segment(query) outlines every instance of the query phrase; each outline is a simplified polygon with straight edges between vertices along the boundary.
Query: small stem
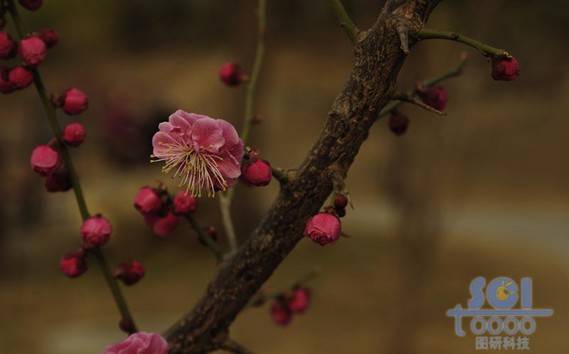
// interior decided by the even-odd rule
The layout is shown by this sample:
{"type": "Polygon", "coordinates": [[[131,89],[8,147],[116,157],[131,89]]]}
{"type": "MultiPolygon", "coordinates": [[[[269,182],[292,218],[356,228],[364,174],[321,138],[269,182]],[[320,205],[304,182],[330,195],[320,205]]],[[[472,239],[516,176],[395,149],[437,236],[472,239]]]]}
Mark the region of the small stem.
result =
{"type": "Polygon", "coordinates": [[[199,239],[204,243],[216,258],[220,262],[223,258],[223,253],[216,242],[208,235],[204,231],[204,230],[199,224],[197,220],[191,214],[186,217],[189,222],[191,226],[197,234],[199,239]]]}
{"type": "MultiPolygon", "coordinates": [[[[74,164],[68,149],[62,140],[62,130],[58,122],[56,112],[48,97],[46,88],[44,84],[40,73],[37,68],[32,68],[34,83],[37,92],[48,119],[49,124],[58,144],[58,149],[62,156],[66,168],[67,168],[74,192],[77,204],[82,220],[86,220],[90,215],[74,164]]],[[[113,276],[107,261],[101,249],[95,249],[90,252],[94,255],[98,262],[105,279],[111,291],[116,304],[123,319],[132,323],[135,333],[137,330],[125,299],[120,289],[118,282],[113,276]]],[[[8,10],[13,20],[14,26],[18,35],[18,41],[24,37],[23,24],[21,20],[15,4],[13,0],[8,0],[8,10]]]]}
{"type": "Polygon", "coordinates": [[[265,48],[266,14],[266,0],[259,0],[258,5],[258,28],[256,52],[251,75],[247,85],[245,101],[244,121],[241,134],[241,137],[246,146],[249,136],[250,130],[254,116],[254,110],[255,98],[259,76],[262,66],[264,58],[265,48]]]}
{"type": "MultiPolygon", "coordinates": [[[[265,37],[267,17],[267,0],[258,0],[258,27],[256,52],[251,75],[247,84],[245,100],[244,118],[243,125],[241,132],[241,137],[246,147],[255,113],[255,99],[260,72],[262,67],[265,53],[265,37]]],[[[219,193],[219,200],[222,217],[223,225],[229,241],[231,252],[236,251],[238,247],[237,238],[234,229],[231,213],[231,206],[234,193],[234,187],[226,192],[219,193]]]]}
{"type": "Polygon", "coordinates": [[[455,32],[429,29],[424,29],[416,34],[416,37],[421,40],[430,39],[441,39],[454,41],[462,43],[478,50],[485,56],[496,57],[512,57],[506,50],[493,47],[489,45],[474,39],[455,32]]]}
{"type": "Polygon", "coordinates": [[[288,183],[289,181],[289,177],[287,173],[287,172],[282,169],[278,168],[272,168],[272,175],[281,185],[282,186],[288,183]]]}
{"type": "MultiPolygon", "coordinates": [[[[439,76],[423,81],[419,86],[429,87],[437,84],[451,78],[456,77],[462,74],[465,65],[467,60],[467,55],[463,54],[460,61],[458,65],[445,73],[439,76]]],[[[378,116],[378,120],[388,115],[395,110],[404,103],[404,101],[398,100],[392,100],[383,108],[378,116]]],[[[414,95],[416,93],[416,89],[406,91],[405,95],[410,96],[414,95]]]]}
{"type": "Polygon", "coordinates": [[[235,252],[238,248],[238,244],[237,239],[232,220],[231,211],[231,200],[229,195],[223,194],[219,194],[219,205],[221,213],[223,226],[228,239],[229,244],[231,252],[235,252]]]}
{"type": "Polygon", "coordinates": [[[136,333],[137,331],[136,326],[129,310],[128,305],[119,287],[118,283],[114,277],[113,277],[111,269],[102,250],[99,247],[90,252],[94,255],[98,262],[102,272],[115,300],[115,302],[123,320],[133,324],[132,331],[128,334],[136,333]]]}
{"type": "Polygon", "coordinates": [[[341,0],[329,0],[332,7],[340,24],[346,33],[352,43],[354,43],[359,30],[348,14],[341,0]]]}

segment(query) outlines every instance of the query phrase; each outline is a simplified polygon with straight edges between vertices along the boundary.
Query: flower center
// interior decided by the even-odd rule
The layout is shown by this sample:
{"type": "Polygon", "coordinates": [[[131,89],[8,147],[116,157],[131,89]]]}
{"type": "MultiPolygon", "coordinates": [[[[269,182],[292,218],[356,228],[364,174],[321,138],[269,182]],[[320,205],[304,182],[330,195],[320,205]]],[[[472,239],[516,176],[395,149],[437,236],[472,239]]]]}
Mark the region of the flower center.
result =
{"type": "Polygon", "coordinates": [[[218,166],[218,162],[222,159],[221,157],[210,153],[204,149],[200,149],[198,153],[192,146],[186,143],[173,143],[171,144],[161,143],[162,152],[159,157],[152,155],[152,162],[158,162],[162,161],[166,163],[162,168],[162,172],[166,174],[174,170],[173,178],[180,177],[180,187],[185,187],[186,191],[194,197],[201,197],[204,191],[209,198],[215,195],[216,190],[227,190],[227,184],[218,166]]]}

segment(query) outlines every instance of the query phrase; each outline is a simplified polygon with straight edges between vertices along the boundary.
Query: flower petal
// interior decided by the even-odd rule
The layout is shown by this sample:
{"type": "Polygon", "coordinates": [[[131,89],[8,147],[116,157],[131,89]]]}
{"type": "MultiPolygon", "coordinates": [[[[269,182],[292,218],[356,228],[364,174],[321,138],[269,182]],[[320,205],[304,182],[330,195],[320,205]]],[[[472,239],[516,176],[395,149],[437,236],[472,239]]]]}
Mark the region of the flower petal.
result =
{"type": "Polygon", "coordinates": [[[216,120],[207,117],[197,120],[194,124],[192,128],[192,133],[191,135],[194,145],[197,145],[200,149],[204,149],[210,152],[216,153],[224,145],[225,141],[223,137],[223,132],[216,121],[216,120]]]}

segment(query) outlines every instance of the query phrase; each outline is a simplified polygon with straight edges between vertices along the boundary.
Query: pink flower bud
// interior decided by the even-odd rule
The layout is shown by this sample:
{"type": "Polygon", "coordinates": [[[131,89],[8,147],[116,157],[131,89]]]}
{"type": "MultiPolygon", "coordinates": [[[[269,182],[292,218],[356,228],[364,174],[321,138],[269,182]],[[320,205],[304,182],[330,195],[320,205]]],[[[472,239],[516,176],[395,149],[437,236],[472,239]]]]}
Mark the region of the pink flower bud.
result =
{"type": "Polygon", "coordinates": [[[188,214],[194,212],[197,208],[197,199],[191,196],[188,192],[181,191],[174,197],[173,204],[173,210],[175,214],[179,215],[183,215],[188,214]]]}
{"type": "Polygon", "coordinates": [[[124,284],[129,286],[134,284],[143,278],[145,274],[145,270],[143,266],[139,261],[134,260],[129,262],[122,262],[113,272],[114,277],[121,280],[124,284]]]}
{"type": "Polygon", "coordinates": [[[15,44],[11,37],[8,33],[4,31],[0,31],[0,59],[8,59],[12,58],[15,54],[16,45],[15,44]]]}
{"type": "Polygon", "coordinates": [[[179,222],[179,218],[171,212],[169,212],[164,216],[157,216],[153,214],[148,214],[144,215],[145,220],[147,224],[152,230],[155,235],[162,238],[167,236],[177,228],[179,222]]]}
{"type": "Polygon", "coordinates": [[[156,333],[138,332],[131,335],[125,340],[116,344],[109,346],[102,354],[168,354],[168,344],[165,339],[156,333]]]}
{"type": "Polygon", "coordinates": [[[409,123],[409,118],[399,112],[393,112],[390,116],[388,122],[389,129],[395,134],[399,136],[404,134],[407,131],[409,123]]]}
{"type": "Polygon", "coordinates": [[[0,93],[5,94],[9,94],[15,91],[16,87],[10,82],[8,76],[9,70],[5,67],[0,67],[0,93]]]}
{"type": "Polygon", "coordinates": [[[59,263],[60,269],[64,274],[70,278],[74,278],[78,277],[87,271],[88,268],[86,260],[86,254],[81,248],[80,250],[74,251],[67,254],[61,258],[59,263]]]}
{"type": "Polygon", "coordinates": [[[51,192],[64,192],[70,190],[72,187],[72,182],[70,176],[68,172],[61,164],[55,171],[46,176],[45,181],[45,187],[46,191],[51,192]]]}
{"type": "Polygon", "coordinates": [[[11,84],[17,89],[23,89],[29,86],[33,81],[33,75],[31,71],[21,66],[16,66],[9,71],[8,75],[8,79],[11,84]]]}
{"type": "Polygon", "coordinates": [[[96,215],[85,220],[80,228],[80,232],[82,236],[85,249],[86,248],[91,248],[100,247],[107,243],[110,238],[112,230],[112,226],[108,220],[100,215],[96,215]]]}
{"type": "Polygon", "coordinates": [[[492,71],[491,75],[494,80],[505,81],[510,81],[514,80],[518,77],[520,72],[520,68],[519,63],[516,58],[512,57],[497,57],[492,59],[492,71]]]}
{"type": "Polygon", "coordinates": [[[272,178],[272,169],[270,163],[264,160],[260,159],[255,159],[252,161],[247,162],[242,165],[242,170],[241,179],[246,183],[250,185],[257,186],[265,186],[269,184],[272,178]]]}
{"type": "Polygon", "coordinates": [[[48,145],[37,145],[33,150],[30,158],[30,162],[31,166],[34,171],[42,176],[46,176],[50,174],[56,170],[59,166],[60,162],[60,157],[58,151],[52,147],[48,145]]]}
{"type": "Polygon", "coordinates": [[[76,147],[80,145],[85,139],[86,135],[86,131],[83,125],[77,122],[66,125],[63,131],[63,139],[65,143],[71,146],[76,147]]]}
{"type": "Polygon", "coordinates": [[[21,5],[22,6],[28,10],[32,11],[36,11],[37,10],[42,6],[43,2],[43,0],[19,0],[19,2],[21,5]]]}
{"type": "Polygon", "coordinates": [[[341,230],[341,224],[339,218],[333,214],[320,212],[309,219],[306,224],[304,235],[310,237],[315,242],[323,246],[330,243],[337,241],[340,236],[341,230]]]}
{"type": "Polygon", "coordinates": [[[275,299],[270,308],[270,313],[271,317],[275,323],[282,326],[286,326],[291,322],[292,318],[292,311],[288,306],[285,300],[281,298],[275,299]]]}
{"type": "Polygon", "coordinates": [[[62,107],[64,112],[69,115],[76,115],[80,114],[85,111],[88,107],[88,98],[86,94],[80,90],[76,88],[70,88],[61,95],[57,101],[57,104],[62,107]]]}
{"type": "Polygon", "coordinates": [[[54,47],[59,41],[59,35],[55,30],[50,28],[47,28],[42,30],[37,34],[42,40],[44,42],[48,49],[54,47]]]}
{"type": "Polygon", "coordinates": [[[309,308],[311,297],[311,293],[309,289],[301,287],[303,288],[298,288],[294,289],[291,295],[288,299],[288,306],[292,312],[300,314],[305,312],[309,308]]]}
{"type": "Polygon", "coordinates": [[[32,36],[19,41],[18,51],[19,55],[25,64],[29,66],[36,66],[40,64],[44,60],[47,53],[47,47],[43,40],[36,36],[32,36]]]}
{"type": "Polygon", "coordinates": [[[429,87],[424,87],[418,90],[418,94],[424,103],[428,105],[437,110],[442,111],[444,110],[448,101],[448,94],[446,90],[441,86],[427,86],[429,87]]]}
{"type": "Polygon", "coordinates": [[[161,198],[157,190],[150,187],[145,186],[140,188],[134,199],[134,205],[137,210],[143,214],[154,213],[160,211],[163,207],[163,203],[161,198]]]}
{"type": "Polygon", "coordinates": [[[239,86],[243,82],[244,76],[242,71],[239,65],[234,63],[224,63],[220,68],[219,72],[219,76],[222,82],[231,87],[239,86]]]}

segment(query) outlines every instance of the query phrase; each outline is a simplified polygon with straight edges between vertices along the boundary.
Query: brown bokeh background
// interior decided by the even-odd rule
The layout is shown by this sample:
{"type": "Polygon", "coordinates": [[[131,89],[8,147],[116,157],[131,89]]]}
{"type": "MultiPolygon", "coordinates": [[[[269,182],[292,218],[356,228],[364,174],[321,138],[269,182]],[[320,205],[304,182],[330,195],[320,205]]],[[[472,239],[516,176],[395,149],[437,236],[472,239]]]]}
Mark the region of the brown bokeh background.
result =
{"type": "MultiPolygon", "coordinates": [[[[514,83],[495,82],[489,77],[489,63],[474,51],[454,43],[433,41],[417,45],[400,74],[399,88],[406,89],[417,81],[443,73],[456,64],[464,49],[472,56],[462,77],[444,83],[449,92],[448,116],[442,118],[411,106],[402,109],[412,119],[408,133],[402,137],[392,136],[382,120],[374,127],[346,182],[354,207],[343,220],[343,228],[351,237],[325,249],[303,240],[266,285],[268,291],[280,291],[315,268],[321,274],[310,282],[314,295],[313,307],[285,329],[272,325],[267,308],[244,310],[232,328],[232,337],[258,353],[365,353],[475,353],[473,337],[457,338],[445,310],[468,301],[468,283],[476,276],[534,277],[534,306],[554,308],[555,316],[540,320],[530,343],[533,353],[565,354],[568,317],[569,177],[565,154],[569,147],[567,43],[569,5],[564,1],[482,0],[441,3],[428,26],[456,30],[510,50],[521,62],[522,74],[514,83]]],[[[226,88],[217,79],[218,66],[233,59],[249,69],[255,47],[255,1],[149,1],[47,1],[41,12],[23,14],[29,30],[52,26],[60,32],[61,42],[41,67],[49,88],[57,93],[69,86],[79,86],[90,95],[90,110],[78,119],[86,124],[89,134],[86,144],[73,152],[91,211],[104,213],[114,223],[113,241],[105,248],[113,262],[136,257],[147,266],[147,276],[140,284],[124,290],[141,329],[162,332],[194,304],[217,269],[210,255],[201,247],[187,224],[163,241],[152,236],[131,204],[138,187],[163,178],[158,166],[148,163],[151,136],[159,122],[178,108],[219,117],[241,125],[244,90],[226,88]]],[[[0,215],[0,352],[53,354],[96,353],[123,337],[116,327],[119,318],[109,292],[94,262],[87,274],[76,280],[67,279],[58,271],[58,257],[77,246],[80,219],[71,194],[46,194],[41,180],[29,169],[28,160],[32,146],[50,140],[49,128],[33,88],[0,99],[1,202],[0,215]]],[[[260,83],[258,111],[264,122],[252,130],[252,142],[276,167],[296,168],[319,133],[331,103],[350,71],[351,50],[326,1],[269,0],[267,56],[260,83]]],[[[237,187],[234,215],[240,237],[245,240],[279,190],[275,182],[266,188],[237,187]]],[[[361,27],[371,25],[382,1],[345,0],[347,8],[361,27]]],[[[216,200],[202,200],[197,216],[202,223],[220,226],[216,200]]]]}

